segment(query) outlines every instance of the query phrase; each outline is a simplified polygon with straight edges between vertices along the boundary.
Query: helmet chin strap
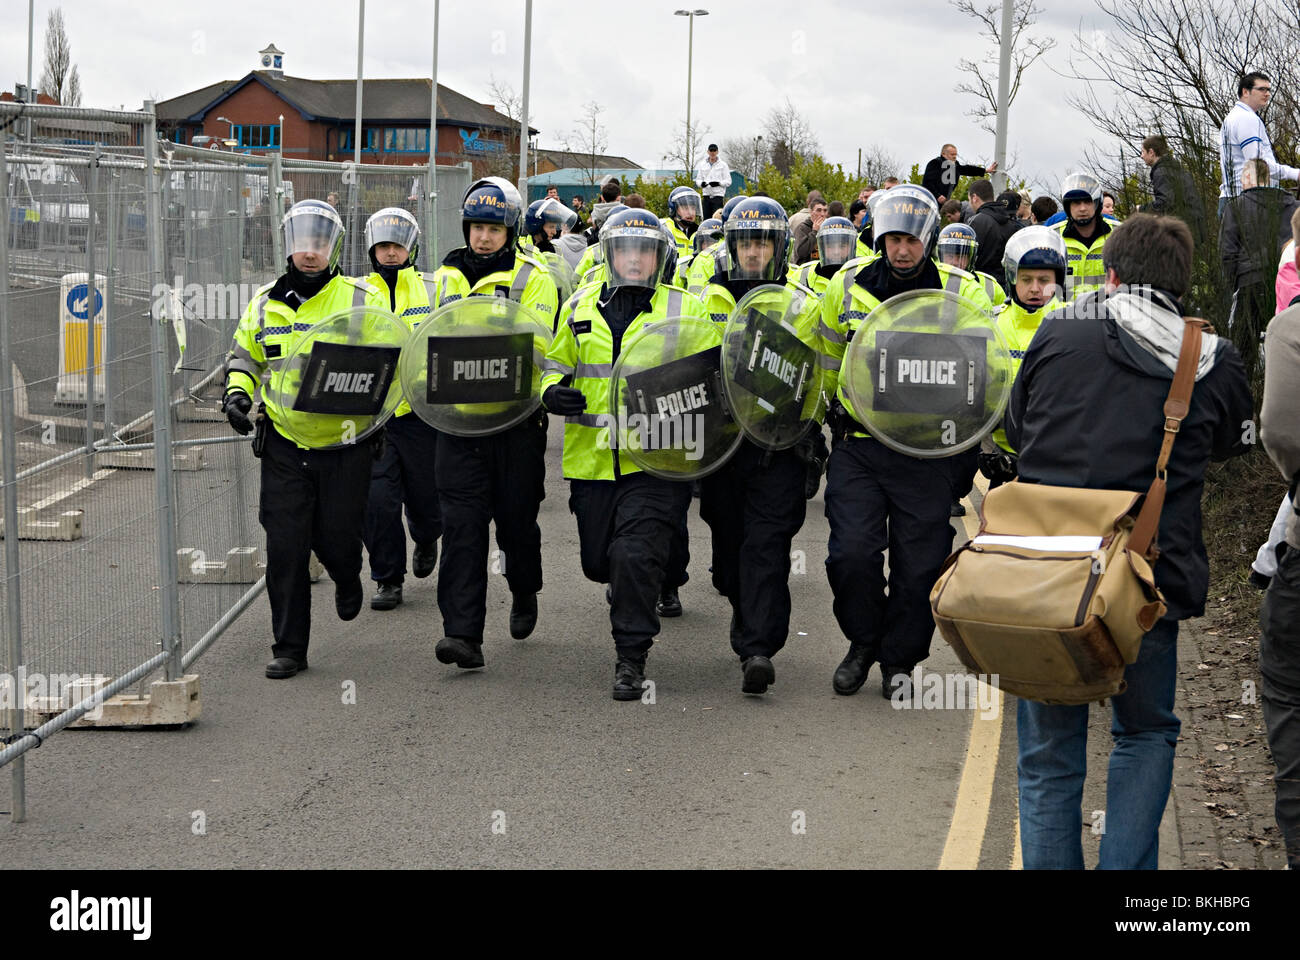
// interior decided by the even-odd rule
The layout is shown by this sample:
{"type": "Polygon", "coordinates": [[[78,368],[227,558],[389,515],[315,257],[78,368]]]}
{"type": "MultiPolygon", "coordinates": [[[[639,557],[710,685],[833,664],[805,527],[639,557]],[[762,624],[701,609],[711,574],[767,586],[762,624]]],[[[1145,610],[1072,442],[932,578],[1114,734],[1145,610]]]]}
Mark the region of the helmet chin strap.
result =
{"type": "Polygon", "coordinates": [[[889,262],[890,269],[895,275],[901,279],[910,279],[918,275],[923,268],[924,264],[924,260],[919,260],[911,269],[904,270],[894,265],[892,261],[889,262]]]}

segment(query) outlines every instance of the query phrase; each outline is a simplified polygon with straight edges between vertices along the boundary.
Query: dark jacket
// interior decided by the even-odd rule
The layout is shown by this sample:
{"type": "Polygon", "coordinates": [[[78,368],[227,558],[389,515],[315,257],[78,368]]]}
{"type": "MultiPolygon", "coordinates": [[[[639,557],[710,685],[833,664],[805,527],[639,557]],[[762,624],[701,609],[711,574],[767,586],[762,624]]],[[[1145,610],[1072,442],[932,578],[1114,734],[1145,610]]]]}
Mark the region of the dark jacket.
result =
{"type": "Polygon", "coordinates": [[[813,226],[812,219],[809,217],[802,220],[794,229],[792,236],[794,244],[793,253],[793,262],[797,264],[805,263],[818,258],[817,233],[813,226]]]}
{"type": "Polygon", "coordinates": [[[941,155],[929,161],[925,169],[922,180],[922,187],[931,192],[937,201],[940,196],[951,199],[961,177],[965,176],[982,177],[986,176],[986,169],[977,165],[955,164],[948,170],[948,179],[952,182],[945,182],[945,159],[941,155]]]}
{"type": "MultiPolygon", "coordinates": [[[[1013,386],[1005,421],[1008,442],[1020,452],[1018,467],[1021,480],[1064,486],[1146,492],[1153,478],[1164,427],[1163,407],[1174,372],[1128,333],[1139,297],[1108,296],[1099,290],[1047,315],[1033,338],[1013,386]]],[[[1168,468],[1168,486],[1157,539],[1161,554],[1155,566],[1155,578],[1166,599],[1170,620],[1203,615],[1208,584],[1208,564],[1201,533],[1201,503],[1204,472],[1209,463],[1247,452],[1245,425],[1252,419],[1253,402],[1237,350],[1224,338],[1205,336],[1201,364],[1213,363],[1195,384],[1189,410],[1175,441],[1168,468]]],[[[1156,290],[1150,302],[1167,304],[1147,309],[1175,351],[1182,335],[1181,307],[1156,290]]]]}
{"type": "Polygon", "coordinates": [[[1226,278],[1237,289],[1275,277],[1281,252],[1292,236],[1291,217],[1300,204],[1291,193],[1275,187],[1257,187],[1246,190],[1225,205],[1220,230],[1220,253],[1226,278]]]}
{"type": "Polygon", "coordinates": [[[1002,260],[1007,240],[1024,225],[1011,215],[1005,204],[1000,201],[991,201],[981,205],[979,209],[968,222],[976,234],[979,245],[974,269],[990,274],[1003,283],[1004,274],[1002,260]]]}
{"type": "Polygon", "coordinates": [[[1192,231],[1194,239],[1199,244],[1204,238],[1204,207],[1190,175],[1171,155],[1159,158],[1149,169],[1153,198],[1151,203],[1142,208],[1143,212],[1176,216],[1184,220],[1192,231]]]}

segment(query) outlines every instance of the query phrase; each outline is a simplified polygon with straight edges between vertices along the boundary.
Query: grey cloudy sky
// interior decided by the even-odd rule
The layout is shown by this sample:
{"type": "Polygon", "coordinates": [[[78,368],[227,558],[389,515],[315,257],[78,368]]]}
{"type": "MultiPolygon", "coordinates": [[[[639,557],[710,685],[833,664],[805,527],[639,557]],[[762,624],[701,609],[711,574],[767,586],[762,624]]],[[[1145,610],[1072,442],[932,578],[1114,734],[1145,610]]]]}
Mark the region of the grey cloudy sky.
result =
{"type": "MultiPolygon", "coordinates": [[[[943,141],[957,142],[964,161],[991,161],[994,140],[965,115],[973,98],[955,93],[958,60],[987,53],[973,25],[944,0],[759,2],[707,0],[709,16],[696,18],[693,114],[717,141],[760,133],[764,114],[787,96],[805,115],[829,160],[854,170],[858,148],[881,144],[907,168],[936,155],[943,141]]],[[[224,0],[219,3],[131,0],[65,0],[61,3],[87,106],[136,108],[145,97],[165,99],[223,79],[235,79],[256,67],[256,52],[272,41],[286,53],[286,74],[319,79],[355,76],[357,1],[224,0]]],[[[535,1],[530,111],[543,146],[558,146],[591,100],[603,104],[609,151],[650,167],[657,167],[685,113],[687,19],[673,16],[674,0],[633,0],[617,3],[535,1]]],[[[1083,145],[1097,134],[1064,100],[1077,83],[1061,77],[1077,31],[1094,40],[1105,36],[1106,20],[1073,0],[1039,0],[1044,12],[1035,31],[1056,37],[1058,46],[1030,70],[1011,114],[1010,149],[1020,162],[1011,173],[1051,186],[1081,158],[1083,145]]],[[[439,82],[486,102],[490,77],[521,88],[524,0],[446,0],[441,4],[439,82]]],[[[432,46],[433,1],[369,2],[366,9],[365,76],[374,78],[429,76],[432,46]]],[[[0,38],[1,85],[8,90],[26,71],[25,3],[7,0],[8,28],[0,38]]],[[[39,81],[45,16],[56,4],[36,1],[35,78],[39,81]]]]}

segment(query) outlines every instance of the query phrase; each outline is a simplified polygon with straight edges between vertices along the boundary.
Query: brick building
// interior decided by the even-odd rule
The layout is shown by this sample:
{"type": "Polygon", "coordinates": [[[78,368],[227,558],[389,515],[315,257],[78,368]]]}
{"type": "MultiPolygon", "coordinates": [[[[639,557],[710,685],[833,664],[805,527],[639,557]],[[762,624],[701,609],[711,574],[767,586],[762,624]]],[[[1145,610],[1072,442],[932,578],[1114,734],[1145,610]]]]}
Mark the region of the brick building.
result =
{"type": "MultiPolygon", "coordinates": [[[[259,53],[260,67],[237,80],[221,81],[156,104],[160,136],[185,144],[232,140],[236,151],[258,154],[280,150],[287,159],[352,160],[355,119],[355,79],[317,80],[284,76],[283,53],[272,45],[259,53]]],[[[428,162],[432,82],[429,78],[365,80],[363,86],[361,152],[362,163],[417,164],[428,162]]],[[[490,106],[439,84],[437,102],[437,163],[446,165],[470,161],[477,176],[503,172],[512,178],[517,167],[519,147],[518,125],[490,106]]]]}

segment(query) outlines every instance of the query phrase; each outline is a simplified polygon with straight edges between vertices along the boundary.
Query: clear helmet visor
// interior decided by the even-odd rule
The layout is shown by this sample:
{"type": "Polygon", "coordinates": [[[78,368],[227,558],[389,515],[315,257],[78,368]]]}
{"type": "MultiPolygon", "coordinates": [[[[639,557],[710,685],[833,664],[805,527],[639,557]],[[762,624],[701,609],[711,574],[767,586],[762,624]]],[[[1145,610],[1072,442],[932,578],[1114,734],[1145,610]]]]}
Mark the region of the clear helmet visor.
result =
{"type": "Polygon", "coordinates": [[[291,210],[285,215],[284,224],[285,252],[288,257],[302,253],[314,253],[328,261],[330,269],[336,267],[341,250],[344,228],[338,217],[325,209],[312,207],[305,210],[291,210]]]}
{"type": "Polygon", "coordinates": [[[941,237],[937,244],[937,255],[940,263],[951,265],[964,270],[972,270],[977,249],[977,242],[965,237],[941,237]]]}
{"type": "Polygon", "coordinates": [[[853,256],[856,248],[856,234],[852,232],[837,231],[819,234],[817,238],[818,259],[822,264],[839,265],[844,263],[853,256]]]}
{"type": "Polygon", "coordinates": [[[736,221],[729,221],[725,233],[730,263],[728,274],[732,279],[747,280],[758,279],[775,280],[783,259],[781,246],[785,244],[788,230],[784,221],[772,221],[768,223],[736,221]]]}
{"type": "Polygon", "coordinates": [[[697,253],[702,250],[712,245],[722,238],[723,232],[720,226],[708,228],[702,227],[696,231],[692,238],[692,251],[697,253]]]}
{"type": "Polygon", "coordinates": [[[368,219],[365,228],[365,237],[367,249],[372,251],[379,243],[395,243],[410,253],[415,251],[420,230],[415,220],[407,211],[394,208],[379,211],[368,219]]]}
{"type": "Polygon", "coordinates": [[[690,190],[680,194],[674,198],[674,215],[680,219],[690,220],[698,223],[701,219],[702,205],[699,195],[690,190]]]}
{"type": "Polygon", "coordinates": [[[608,232],[600,241],[604,261],[608,267],[610,289],[626,286],[653,288],[659,283],[665,262],[667,240],[656,230],[620,229],[608,232]]]}

